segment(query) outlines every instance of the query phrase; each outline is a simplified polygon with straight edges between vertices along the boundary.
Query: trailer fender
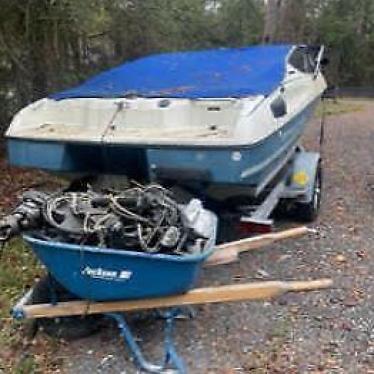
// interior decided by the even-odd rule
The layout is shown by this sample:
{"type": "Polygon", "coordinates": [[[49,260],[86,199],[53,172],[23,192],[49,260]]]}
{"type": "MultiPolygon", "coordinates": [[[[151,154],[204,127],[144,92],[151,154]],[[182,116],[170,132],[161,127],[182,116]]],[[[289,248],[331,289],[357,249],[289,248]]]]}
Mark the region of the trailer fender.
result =
{"type": "Polygon", "coordinates": [[[306,203],[310,202],[313,197],[313,193],[314,183],[319,163],[321,162],[321,158],[319,153],[315,152],[308,152],[302,151],[297,153],[294,161],[289,187],[288,185],[289,194],[295,197],[297,202],[306,203]]]}

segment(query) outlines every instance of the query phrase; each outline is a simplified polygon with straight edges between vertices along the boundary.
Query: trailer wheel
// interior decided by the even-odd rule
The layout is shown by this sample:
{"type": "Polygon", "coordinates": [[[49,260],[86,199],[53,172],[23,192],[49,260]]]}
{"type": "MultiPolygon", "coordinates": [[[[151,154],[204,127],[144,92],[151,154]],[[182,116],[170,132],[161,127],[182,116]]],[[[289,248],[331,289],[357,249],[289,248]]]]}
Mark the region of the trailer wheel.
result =
{"type": "Polygon", "coordinates": [[[323,178],[322,167],[321,162],[319,162],[317,167],[315,179],[313,185],[313,191],[311,201],[306,203],[296,203],[296,210],[297,218],[301,221],[306,222],[310,222],[314,221],[317,217],[320,209],[322,193],[323,178]]]}
{"type": "MultiPolygon", "coordinates": [[[[73,340],[85,337],[91,335],[99,330],[102,317],[97,315],[90,315],[86,316],[76,316],[52,318],[41,318],[36,321],[38,329],[53,337],[66,340],[73,340]]],[[[34,304],[51,302],[51,284],[53,284],[53,288],[59,301],[67,301],[77,299],[61,286],[51,275],[47,275],[40,280],[34,291],[31,302],[34,304]]]]}

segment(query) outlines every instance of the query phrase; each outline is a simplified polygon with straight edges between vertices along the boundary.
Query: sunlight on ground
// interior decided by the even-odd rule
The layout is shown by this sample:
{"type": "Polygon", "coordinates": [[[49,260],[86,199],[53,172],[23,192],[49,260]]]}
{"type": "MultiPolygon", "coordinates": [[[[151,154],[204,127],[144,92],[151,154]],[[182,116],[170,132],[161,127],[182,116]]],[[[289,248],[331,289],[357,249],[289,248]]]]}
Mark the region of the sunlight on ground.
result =
{"type": "Polygon", "coordinates": [[[364,107],[366,100],[342,99],[337,99],[335,102],[332,98],[322,103],[318,106],[315,115],[316,117],[320,117],[324,110],[326,115],[330,116],[331,115],[341,115],[347,113],[356,112],[361,111],[364,107]],[[323,110],[322,105],[325,105],[323,110]]]}

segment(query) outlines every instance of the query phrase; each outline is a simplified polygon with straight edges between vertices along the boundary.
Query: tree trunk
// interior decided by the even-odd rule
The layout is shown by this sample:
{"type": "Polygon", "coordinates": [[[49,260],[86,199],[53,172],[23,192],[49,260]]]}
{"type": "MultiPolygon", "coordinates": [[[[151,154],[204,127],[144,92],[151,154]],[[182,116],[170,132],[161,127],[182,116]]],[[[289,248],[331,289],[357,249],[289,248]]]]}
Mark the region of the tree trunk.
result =
{"type": "Polygon", "coordinates": [[[262,39],[263,43],[273,43],[276,39],[278,26],[281,14],[282,0],[267,0],[265,13],[264,28],[263,38],[262,39]]]}

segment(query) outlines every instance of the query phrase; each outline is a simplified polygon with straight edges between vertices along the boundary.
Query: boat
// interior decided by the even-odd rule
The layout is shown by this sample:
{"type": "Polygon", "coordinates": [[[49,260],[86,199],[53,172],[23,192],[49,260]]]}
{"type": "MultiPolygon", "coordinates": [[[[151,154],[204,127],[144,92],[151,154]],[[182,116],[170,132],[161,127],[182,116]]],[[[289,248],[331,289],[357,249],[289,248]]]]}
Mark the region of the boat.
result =
{"type": "Polygon", "coordinates": [[[155,54],[128,62],[89,79],[82,84],[34,102],[16,114],[6,133],[9,161],[11,165],[37,168],[74,177],[113,175],[130,180],[149,181],[189,187],[204,194],[223,200],[235,196],[259,196],[294,155],[305,127],[327,85],[321,71],[323,47],[281,44],[155,54]]]}

